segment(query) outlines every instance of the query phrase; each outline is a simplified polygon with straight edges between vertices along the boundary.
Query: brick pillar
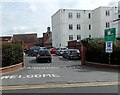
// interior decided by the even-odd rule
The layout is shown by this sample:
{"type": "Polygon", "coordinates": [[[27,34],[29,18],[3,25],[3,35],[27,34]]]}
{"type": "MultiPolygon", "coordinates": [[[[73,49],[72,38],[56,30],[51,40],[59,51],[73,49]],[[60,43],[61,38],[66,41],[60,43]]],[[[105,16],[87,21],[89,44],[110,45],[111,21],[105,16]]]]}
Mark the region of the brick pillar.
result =
{"type": "Polygon", "coordinates": [[[25,58],[24,53],[24,43],[23,40],[21,44],[22,50],[22,67],[24,67],[24,56],[25,58]]]}
{"type": "Polygon", "coordinates": [[[81,45],[81,65],[85,65],[85,51],[86,49],[82,43],[81,45]]]}

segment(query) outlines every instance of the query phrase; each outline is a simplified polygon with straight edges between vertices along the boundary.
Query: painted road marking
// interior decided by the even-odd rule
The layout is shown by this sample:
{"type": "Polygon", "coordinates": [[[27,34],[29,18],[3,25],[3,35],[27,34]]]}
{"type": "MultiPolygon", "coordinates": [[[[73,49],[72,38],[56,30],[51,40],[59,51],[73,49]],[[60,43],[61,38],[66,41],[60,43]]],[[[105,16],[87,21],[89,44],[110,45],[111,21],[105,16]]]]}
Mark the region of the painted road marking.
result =
{"type": "MultiPolygon", "coordinates": [[[[62,67],[27,67],[27,69],[33,70],[40,69],[44,69],[42,70],[49,69],[58,69],[62,67]]],[[[61,68],[70,68],[74,69],[79,67],[80,66],[75,67],[77,66],[71,67],[65,67],[67,66],[61,68]]]]}
{"type": "Polygon", "coordinates": [[[55,78],[59,78],[60,76],[56,74],[32,74],[28,75],[16,75],[2,76],[0,78],[1,80],[6,79],[16,79],[27,78],[31,79],[29,78],[41,78],[50,77],[55,78]]]}
{"type": "Polygon", "coordinates": [[[17,90],[20,89],[18,90],[23,89],[33,89],[37,88],[35,89],[42,88],[62,88],[75,87],[87,87],[100,86],[113,86],[118,85],[118,82],[95,82],[93,83],[79,83],[75,84],[77,83],[73,84],[56,84],[42,85],[30,85],[16,86],[4,86],[0,87],[0,90],[17,90]]]}
{"type": "Polygon", "coordinates": [[[61,67],[59,67],[27,67],[27,69],[57,69],[61,67]]]}

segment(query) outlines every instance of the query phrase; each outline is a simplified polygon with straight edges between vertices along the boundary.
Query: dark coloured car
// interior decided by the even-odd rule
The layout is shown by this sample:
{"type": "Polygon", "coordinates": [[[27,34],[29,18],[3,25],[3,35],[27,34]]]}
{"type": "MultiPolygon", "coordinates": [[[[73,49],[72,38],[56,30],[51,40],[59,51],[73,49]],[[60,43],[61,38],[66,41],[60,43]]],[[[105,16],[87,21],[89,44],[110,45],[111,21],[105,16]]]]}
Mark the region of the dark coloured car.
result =
{"type": "Polygon", "coordinates": [[[39,51],[36,57],[36,61],[39,62],[47,62],[51,63],[52,59],[52,57],[49,50],[47,49],[39,51]]]}
{"type": "Polygon", "coordinates": [[[77,49],[69,49],[63,52],[63,58],[70,59],[81,59],[81,55],[79,50],[77,49]]]}
{"type": "Polygon", "coordinates": [[[28,54],[29,50],[28,48],[24,48],[24,53],[27,54],[28,54]]]}
{"type": "Polygon", "coordinates": [[[36,56],[40,49],[40,46],[33,46],[29,49],[28,54],[28,56],[36,56]]]}

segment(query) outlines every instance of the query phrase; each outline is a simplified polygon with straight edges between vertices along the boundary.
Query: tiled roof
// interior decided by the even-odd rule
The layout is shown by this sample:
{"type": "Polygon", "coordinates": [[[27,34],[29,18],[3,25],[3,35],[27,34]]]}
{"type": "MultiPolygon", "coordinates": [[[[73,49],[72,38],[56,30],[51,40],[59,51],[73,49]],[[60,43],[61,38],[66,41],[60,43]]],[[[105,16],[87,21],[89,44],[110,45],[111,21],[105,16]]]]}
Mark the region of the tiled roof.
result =
{"type": "Polygon", "coordinates": [[[26,42],[36,42],[37,40],[37,33],[33,33],[35,34],[21,34],[13,35],[13,41],[14,41],[23,42],[21,41],[26,42]]]}
{"type": "Polygon", "coordinates": [[[12,37],[10,36],[2,36],[4,37],[0,37],[0,41],[10,41],[12,37]]]}

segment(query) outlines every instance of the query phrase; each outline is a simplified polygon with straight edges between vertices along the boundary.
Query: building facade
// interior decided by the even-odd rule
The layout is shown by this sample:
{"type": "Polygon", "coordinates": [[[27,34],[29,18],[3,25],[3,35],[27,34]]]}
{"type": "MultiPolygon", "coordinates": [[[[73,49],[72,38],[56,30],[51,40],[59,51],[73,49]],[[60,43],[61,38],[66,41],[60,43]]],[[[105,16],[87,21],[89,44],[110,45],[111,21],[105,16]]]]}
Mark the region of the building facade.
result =
{"type": "Polygon", "coordinates": [[[0,45],[6,43],[8,43],[12,41],[12,36],[3,36],[5,37],[0,37],[0,45]]]}
{"type": "Polygon", "coordinates": [[[118,3],[118,20],[119,18],[118,23],[118,35],[120,39],[120,0],[118,3]]]}
{"type": "Polygon", "coordinates": [[[57,47],[64,46],[68,46],[68,41],[75,40],[80,40],[85,38],[89,38],[104,37],[104,30],[112,27],[113,16],[111,7],[99,7],[93,10],[82,10],[66,9],[60,9],[51,17],[52,19],[52,40],[53,46],[57,47]]]}
{"type": "Polygon", "coordinates": [[[52,45],[52,33],[49,26],[48,28],[47,26],[47,32],[45,33],[43,33],[43,46],[47,47],[51,47],[52,45]]]}
{"type": "Polygon", "coordinates": [[[18,42],[22,43],[23,47],[28,48],[32,47],[32,46],[36,45],[37,41],[37,33],[33,33],[31,34],[14,34],[12,38],[12,42],[18,42]]]}
{"type": "Polygon", "coordinates": [[[117,38],[120,37],[120,2],[118,3],[114,6],[113,5],[112,10],[113,18],[112,27],[115,27],[116,29],[116,36],[117,38]]]}

